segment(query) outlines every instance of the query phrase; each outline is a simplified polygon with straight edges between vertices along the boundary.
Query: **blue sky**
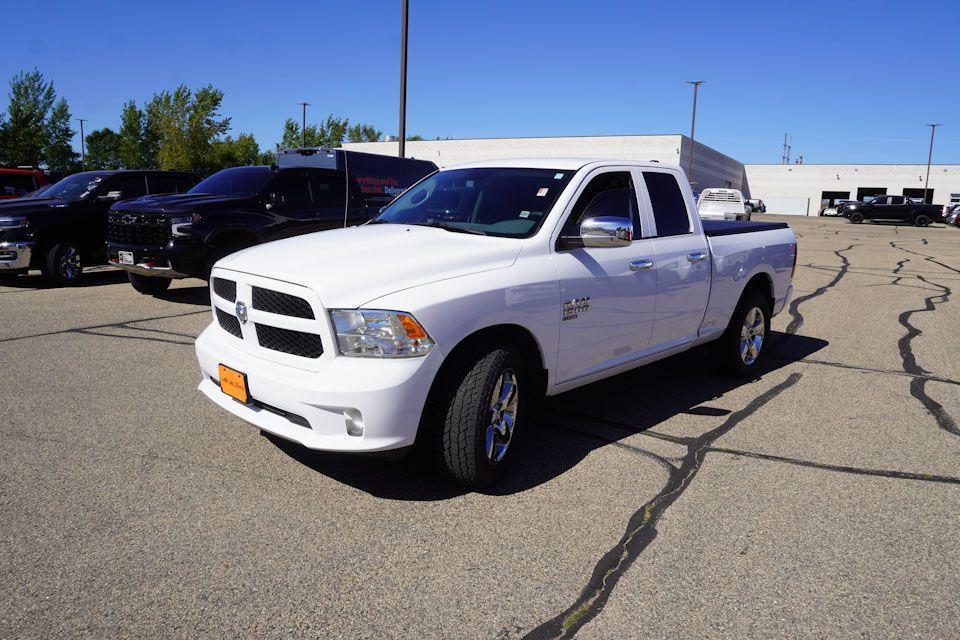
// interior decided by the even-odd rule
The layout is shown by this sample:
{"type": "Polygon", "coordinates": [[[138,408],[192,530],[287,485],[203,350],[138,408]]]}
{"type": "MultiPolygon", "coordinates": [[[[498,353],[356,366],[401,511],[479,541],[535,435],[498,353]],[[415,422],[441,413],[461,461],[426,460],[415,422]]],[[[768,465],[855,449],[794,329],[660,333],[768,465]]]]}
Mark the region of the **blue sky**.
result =
{"type": "MultiPolygon", "coordinates": [[[[937,2],[698,2],[484,0],[479,2],[411,0],[408,106],[408,132],[426,136],[479,137],[664,133],[689,133],[691,92],[684,80],[704,80],[698,110],[697,139],[744,162],[778,162],[784,132],[793,134],[793,157],[802,154],[807,162],[926,162],[930,122],[941,122],[933,162],[960,164],[960,47],[955,28],[960,11],[956,0],[937,2]]],[[[308,100],[314,117],[332,112],[397,133],[399,1],[229,2],[168,0],[148,3],[82,2],[8,3],[5,14],[0,82],[22,69],[40,68],[90,128],[117,127],[122,103],[131,97],[142,103],[156,91],[184,83],[196,87],[210,82],[225,92],[224,113],[232,117],[233,132],[252,132],[264,148],[278,141],[284,118],[299,115],[298,101],[308,100]]]]}

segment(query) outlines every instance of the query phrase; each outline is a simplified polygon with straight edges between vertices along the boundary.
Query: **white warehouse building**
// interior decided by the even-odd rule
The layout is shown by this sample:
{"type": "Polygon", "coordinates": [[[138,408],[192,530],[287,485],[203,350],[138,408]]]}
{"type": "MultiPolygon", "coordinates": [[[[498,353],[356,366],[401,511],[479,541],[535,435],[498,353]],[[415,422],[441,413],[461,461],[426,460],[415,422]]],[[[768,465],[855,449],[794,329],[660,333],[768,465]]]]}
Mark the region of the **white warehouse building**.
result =
{"type": "MultiPolygon", "coordinates": [[[[885,194],[923,197],[926,164],[744,164],[720,152],[680,134],[657,135],[621,135],[461,139],[410,141],[406,143],[406,156],[432,161],[441,167],[476,161],[523,157],[574,157],[657,161],[681,166],[686,172],[689,168],[690,154],[694,149],[692,185],[696,192],[709,187],[739,188],[746,197],[764,199],[768,213],[816,216],[824,208],[841,199],[860,199],[867,195],[885,194]]],[[[929,198],[936,204],[960,203],[960,165],[932,165],[929,183],[929,198]]],[[[346,143],[344,149],[390,155],[398,154],[398,142],[346,143]]]]}

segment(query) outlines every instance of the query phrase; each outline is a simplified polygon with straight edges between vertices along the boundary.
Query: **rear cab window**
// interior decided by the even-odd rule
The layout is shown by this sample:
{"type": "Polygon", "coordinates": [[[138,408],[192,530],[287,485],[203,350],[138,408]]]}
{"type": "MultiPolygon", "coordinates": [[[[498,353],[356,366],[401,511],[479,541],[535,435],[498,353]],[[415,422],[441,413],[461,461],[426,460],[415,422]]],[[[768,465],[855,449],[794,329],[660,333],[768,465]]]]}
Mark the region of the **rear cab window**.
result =
{"type": "Polygon", "coordinates": [[[690,216],[685,199],[674,174],[660,171],[645,171],[643,173],[644,182],[650,200],[657,232],[655,236],[660,237],[688,234],[692,231],[690,216]]]}

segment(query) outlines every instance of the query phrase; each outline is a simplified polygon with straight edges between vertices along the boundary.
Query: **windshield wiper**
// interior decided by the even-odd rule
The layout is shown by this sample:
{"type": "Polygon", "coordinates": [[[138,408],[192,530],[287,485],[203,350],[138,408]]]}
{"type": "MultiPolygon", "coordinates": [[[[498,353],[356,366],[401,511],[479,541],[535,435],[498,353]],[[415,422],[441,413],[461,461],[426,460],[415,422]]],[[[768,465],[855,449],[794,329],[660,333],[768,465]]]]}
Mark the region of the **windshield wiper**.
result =
{"type": "Polygon", "coordinates": [[[485,232],[477,229],[456,226],[448,223],[435,221],[428,223],[410,223],[419,226],[423,226],[440,228],[451,232],[464,233],[476,235],[482,235],[484,236],[489,235],[485,232]]]}

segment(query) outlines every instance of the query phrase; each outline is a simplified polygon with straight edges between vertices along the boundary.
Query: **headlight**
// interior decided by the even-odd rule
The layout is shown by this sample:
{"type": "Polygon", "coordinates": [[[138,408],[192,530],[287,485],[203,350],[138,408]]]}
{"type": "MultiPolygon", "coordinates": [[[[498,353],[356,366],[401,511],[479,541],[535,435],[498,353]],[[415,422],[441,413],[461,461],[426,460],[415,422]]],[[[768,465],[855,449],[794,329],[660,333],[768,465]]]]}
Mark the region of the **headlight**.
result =
{"type": "Polygon", "coordinates": [[[27,218],[19,216],[14,217],[8,216],[0,217],[0,228],[5,229],[9,229],[26,227],[28,223],[27,218]]]}
{"type": "Polygon", "coordinates": [[[169,219],[171,226],[171,232],[173,236],[182,237],[191,236],[192,226],[199,218],[199,214],[191,214],[193,215],[179,216],[174,216],[169,219]]]}
{"type": "Polygon", "coordinates": [[[384,310],[332,310],[330,314],[336,331],[340,355],[360,357],[388,357],[393,358],[423,356],[434,346],[434,342],[413,316],[404,312],[384,310]]]}

